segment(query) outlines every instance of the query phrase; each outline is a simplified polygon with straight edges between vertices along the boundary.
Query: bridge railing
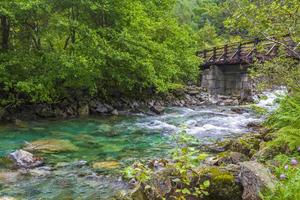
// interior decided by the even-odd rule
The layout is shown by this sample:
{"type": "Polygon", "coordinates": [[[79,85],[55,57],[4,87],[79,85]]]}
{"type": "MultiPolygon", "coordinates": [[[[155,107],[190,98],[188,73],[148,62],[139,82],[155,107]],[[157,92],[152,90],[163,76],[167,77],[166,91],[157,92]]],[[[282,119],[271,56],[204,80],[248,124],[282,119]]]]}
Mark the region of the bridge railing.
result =
{"type": "MultiPolygon", "coordinates": [[[[256,40],[249,41],[242,43],[238,43],[226,44],[222,46],[212,48],[197,52],[196,54],[204,60],[204,65],[219,65],[234,64],[253,63],[255,59],[262,61],[269,60],[279,55],[279,49],[281,45],[278,42],[255,39],[256,40]]],[[[283,37],[280,42],[286,46],[286,47],[290,47],[294,48],[295,44],[291,41],[289,37],[283,37]]],[[[285,53],[290,56],[294,53],[290,51],[289,48],[285,48],[285,53]]]]}

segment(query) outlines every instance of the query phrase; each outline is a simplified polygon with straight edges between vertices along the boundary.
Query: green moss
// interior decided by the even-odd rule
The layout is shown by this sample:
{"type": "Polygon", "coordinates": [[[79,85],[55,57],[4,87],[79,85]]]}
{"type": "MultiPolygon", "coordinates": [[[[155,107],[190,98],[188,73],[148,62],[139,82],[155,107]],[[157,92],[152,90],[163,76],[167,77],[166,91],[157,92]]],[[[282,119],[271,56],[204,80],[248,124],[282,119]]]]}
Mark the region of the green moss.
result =
{"type": "Polygon", "coordinates": [[[246,155],[250,157],[254,155],[260,147],[261,139],[255,135],[251,134],[248,134],[238,139],[233,141],[231,145],[229,146],[229,150],[241,153],[246,155]]]}
{"type": "Polygon", "coordinates": [[[208,200],[229,200],[227,199],[234,200],[240,200],[241,198],[242,192],[242,188],[239,184],[235,182],[235,178],[234,175],[227,171],[225,171],[217,167],[209,167],[202,169],[200,172],[202,178],[205,179],[205,178],[210,180],[210,186],[208,190],[209,195],[203,199],[208,200]]]}
{"type": "Polygon", "coordinates": [[[234,181],[234,177],[233,175],[228,173],[229,174],[224,173],[224,174],[219,175],[213,178],[215,179],[212,180],[225,183],[232,183],[234,181]]]}
{"type": "Polygon", "coordinates": [[[7,168],[5,169],[9,168],[9,169],[14,167],[14,162],[10,159],[7,157],[0,157],[0,168],[7,168]]]}
{"type": "Polygon", "coordinates": [[[269,98],[265,95],[264,95],[260,97],[260,100],[267,100],[269,98]]]}
{"type": "Polygon", "coordinates": [[[249,107],[255,112],[255,113],[259,115],[263,115],[267,113],[268,112],[266,108],[263,108],[258,106],[254,104],[249,107]]]}

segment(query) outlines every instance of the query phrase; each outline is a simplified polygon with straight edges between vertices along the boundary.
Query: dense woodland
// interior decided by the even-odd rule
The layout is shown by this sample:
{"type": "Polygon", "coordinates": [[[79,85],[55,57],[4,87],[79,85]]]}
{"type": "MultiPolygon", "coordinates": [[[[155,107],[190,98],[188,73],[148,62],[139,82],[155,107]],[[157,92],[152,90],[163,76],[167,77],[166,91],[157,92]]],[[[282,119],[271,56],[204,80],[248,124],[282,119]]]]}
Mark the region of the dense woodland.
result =
{"type": "Polygon", "coordinates": [[[118,94],[129,96],[137,92],[141,94],[149,92],[162,93],[181,86],[185,83],[197,81],[200,60],[195,55],[195,51],[221,42],[235,38],[238,34],[227,33],[223,22],[230,14],[230,5],[222,1],[176,1],[172,0],[154,1],[132,1],[128,0],[112,1],[49,1],[45,0],[29,1],[15,1],[3,0],[0,7],[1,21],[1,78],[1,106],[33,102],[60,102],[69,95],[77,92],[103,96],[105,98],[118,94]]]}
{"type": "Polygon", "coordinates": [[[251,73],[254,77],[263,80],[257,87],[263,89],[283,85],[287,87],[289,95],[281,101],[281,105],[278,111],[271,115],[264,125],[269,128],[272,140],[263,145],[278,151],[271,157],[278,162],[274,171],[277,176],[283,173],[288,177],[278,183],[276,191],[265,194],[265,199],[296,200],[300,194],[300,169],[295,167],[287,173],[283,166],[292,158],[299,158],[300,144],[300,67],[299,63],[300,21],[300,0],[257,0],[251,1],[243,0],[102,0],[0,0],[1,33],[0,74],[0,107],[28,103],[57,103],[70,96],[86,94],[93,96],[100,96],[106,99],[116,96],[146,96],[150,94],[167,93],[172,90],[198,81],[200,60],[195,51],[222,44],[260,38],[276,42],[284,47],[280,40],[281,36],[288,35],[294,43],[298,44],[296,49],[291,49],[296,55],[294,59],[289,59],[283,56],[266,63],[255,65],[251,73]]]}

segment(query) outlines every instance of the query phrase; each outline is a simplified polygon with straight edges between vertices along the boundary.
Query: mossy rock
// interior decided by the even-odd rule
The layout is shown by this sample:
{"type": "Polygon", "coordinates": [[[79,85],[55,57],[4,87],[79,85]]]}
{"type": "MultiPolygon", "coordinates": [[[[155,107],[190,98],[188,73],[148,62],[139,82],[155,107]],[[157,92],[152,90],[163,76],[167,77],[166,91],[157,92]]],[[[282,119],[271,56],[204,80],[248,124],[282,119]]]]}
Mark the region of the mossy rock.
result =
{"type": "Polygon", "coordinates": [[[238,164],[239,162],[243,162],[249,160],[249,157],[241,153],[237,152],[225,152],[218,154],[218,155],[215,160],[215,164],[213,165],[222,166],[220,165],[234,164],[238,164]]]}
{"type": "Polygon", "coordinates": [[[253,158],[261,162],[263,162],[267,160],[271,159],[277,155],[281,153],[283,153],[285,152],[284,147],[269,146],[265,146],[263,147],[253,155],[253,158]]]}
{"type": "Polygon", "coordinates": [[[68,140],[63,140],[51,139],[49,140],[38,140],[27,144],[24,148],[24,150],[34,152],[49,153],[66,152],[73,151],[77,151],[78,149],[78,147],[77,147],[68,140]]]}
{"type": "Polygon", "coordinates": [[[104,170],[115,169],[120,167],[120,163],[116,161],[104,161],[100,162],[97,162],[93,163],[92,167],[94,168],[92,169],[99,170],[104,170]]]}
{"type": "Polygon", "coordinates": [[[209,196],[204,196],[203,199],[208,200],[241,200],[242,194],[242,187],[236,180],[234,175],[230,172],[222,169],[218,167],[207,167],[200,170],[201,177],[203,181],[205,180],[209,180],[210,182],[210,186],[208,189],[209,196]]]}
{"type": "Polygon", "coordinates": [[[15,164],[15,162],[11,159],[7,157],[0,157],[0,169],[3,168],[8,169],[12,169],[16,167],[15,164]]]}
{"type": "Polygon", "coordinates": [[[263,141],[260,134],[247,134],[242,137],[238,139],[233,140],[228,146],[228,150],[241,153],[247,155],[245,156],[251,157],[258,151],[260,147],[260,143],[263,141]]]}
{"type": "Polygon", "coordinates": [[[90,135],[86,134],[81,134],[74,137],[74,140],[78,141],[76,142],[76,146],[77,145],[81,147],[99,147],[100,145],[96,139],[96,138],[90,135]]]}

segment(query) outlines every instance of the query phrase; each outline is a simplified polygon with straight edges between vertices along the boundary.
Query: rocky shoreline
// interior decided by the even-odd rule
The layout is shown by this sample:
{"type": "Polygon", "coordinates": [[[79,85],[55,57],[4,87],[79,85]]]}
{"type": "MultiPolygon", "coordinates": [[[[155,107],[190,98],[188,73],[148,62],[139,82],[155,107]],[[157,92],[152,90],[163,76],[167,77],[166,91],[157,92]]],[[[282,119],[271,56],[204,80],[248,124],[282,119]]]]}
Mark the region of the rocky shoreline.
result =
{"type": "Polygon", "coordinates": [[[156,114],[160,114],[164,111],[165,107],[176,106],[182,107],[201,106],[212,104],[223,105],[238,105],[242,103],[238,97],[222,96],[223,95],[213,96],[209,95],[207,91],[200,87],[194,85],[192,86],[188,86],[180,90],[175,90],[167,95],[158,95],[144,100],[125,98],[116,98],[107,102],[100,98],[96,98],[82,97],[82,99],[69,99],[57,104],[31,104],[15,106],[8,106],[5,108],[0,109],[0,121],[7,122],[15,122],[15,120],[26,120],[53,119],[63,119],[80,117],[84,117],[92,115],[126,115],[134,113],[142,113],[151,115],[156,114]]]}
{"type": "MultiPolygon", "coordinates": [[[[269,140],[267,132],[262,128],[259,133],[246,134],[240,138],[230,140],[217,144],[220,148],[225,149],[221,152],[216,154],[212,154],[197,167],[193,168],[193,173],[197,173],[197,178],[200,182],[193,181],[188,187],[192,192],[194,188],[199,188],[205,181],[209,180],[210,184],[206,189],[207,195],[199,197],[195,197],[192,193],[185,199],[195,200],[193,199],[216,200],[261,200],[260,193],[266,190],[270,190],[274,189],[277,179],[273,176],[271,172],[260,160],[264,159],[272,154],[272,150],[264,147],[263,145],[265,141],[269,140]]],[[[181,186],[175,182],[179,177],[175,175],[174,161],[170,160],[157,160],[148,162],[147,167],[154,172],[152,176],[147,182],[137,184],[136,181],[131,180],[133,191],[121,199],[145,200],[160,199],[160,197],[168,197],[165,199],[171,199],[177,196],[181,186]]],[[[138,164],[132,167],[137,168],[138,164]]]]}

